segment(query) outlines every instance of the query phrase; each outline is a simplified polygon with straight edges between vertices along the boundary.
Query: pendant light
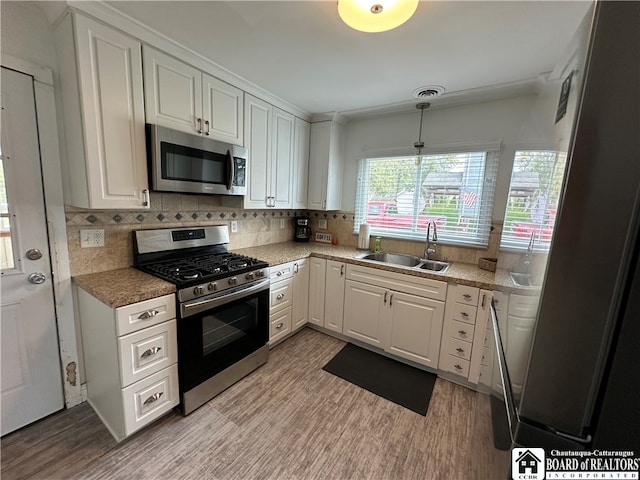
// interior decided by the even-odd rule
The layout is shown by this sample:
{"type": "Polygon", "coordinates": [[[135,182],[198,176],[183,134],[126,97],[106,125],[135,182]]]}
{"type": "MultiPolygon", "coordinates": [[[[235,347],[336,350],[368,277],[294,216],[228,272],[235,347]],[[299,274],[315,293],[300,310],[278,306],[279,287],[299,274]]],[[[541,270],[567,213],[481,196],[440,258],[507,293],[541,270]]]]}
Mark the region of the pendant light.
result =
{"type": "Polygon", "coordinates": [[[342,20],[353,29],[365,32],[381,32],[391,30],[405,23],[416,11],[418,4],[418,0],[338,0],[338,12],[342,20]]]}
{"type": "Polygon", "coordinates": [[[417,150],[416,159],[415,161],[416,165],[419,165],[421,161],[421,149],[424,148],[424,143],[421,139],[422,133],[423,118],[424,110],[430,107],[430,103],[420,103],[416,105],[416,108],[421,110],[420,115],[419,137],[417,142],[414,143],[414,148],[418,149],[417,150]]]}

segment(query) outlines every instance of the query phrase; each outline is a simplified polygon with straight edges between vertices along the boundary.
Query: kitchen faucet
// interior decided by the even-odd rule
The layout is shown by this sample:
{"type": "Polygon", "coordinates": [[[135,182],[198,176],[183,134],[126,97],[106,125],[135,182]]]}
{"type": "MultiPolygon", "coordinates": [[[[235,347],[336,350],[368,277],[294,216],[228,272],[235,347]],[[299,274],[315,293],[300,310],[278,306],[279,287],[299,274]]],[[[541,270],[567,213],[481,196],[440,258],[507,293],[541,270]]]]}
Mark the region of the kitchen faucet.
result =
{"type": "MultiPolygon", "coordinates": [[[[432,241],[437,242],[438,241],[436,224],[433,220],[429,220],[427,224],[427,228],[425,246],[424,258],[429,260],[429,254],[435,253],[437,249],[431,248],[430,233],[431,225],[433,225],[433,234],[432,241]]],[[[434,242],[434,247],[436,246],[434,242]]]]}
{"type": "Polygon", "coordinates": [[[523,263],[524,271],[523,273],[530,273],[531,267],[531,260],[533,248],[535,241],[535,236],[536,234],[534,229],[531,233],[531,235],[527,249],[527,251],[523,259],[523,263]]]}

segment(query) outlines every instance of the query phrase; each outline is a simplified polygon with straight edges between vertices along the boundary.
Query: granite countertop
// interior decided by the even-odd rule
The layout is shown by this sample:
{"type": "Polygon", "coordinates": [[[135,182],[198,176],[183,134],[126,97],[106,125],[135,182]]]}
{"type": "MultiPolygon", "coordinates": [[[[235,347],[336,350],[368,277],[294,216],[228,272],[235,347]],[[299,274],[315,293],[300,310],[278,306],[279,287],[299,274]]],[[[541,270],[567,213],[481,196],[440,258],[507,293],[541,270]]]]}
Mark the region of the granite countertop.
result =
{"type": "MultiPolygon", "coordinates": [[[[280,243],[234,250],[234,252],[258,258],[267,262],[271,265],[277,265],[313,256],[410,275],[456,283],[490,290],[507,282],[503,277],[492,272],[480,269],[477,265],[453,262],[445,273],[440,273],[359,259],[355,258],[364,252],[353,247],[337,246],[313,242],[306,243],[284,242],[280,243]],[[501,281],[496,285],[499,277],[501,281]]],[[[72,277],[75,284],[111,307],[115,308],[176,292],[175,285],[140,271],[133,267],[72,277]]]]}
{"type": "Polygon", "coordinates": [[[453,262],[445,273],[440,273],[365,260],[355,258],[365,252],[352,247],[338,246],[313,242],[306,243],[288,242],[280,243],[234,250],[237,253],[255,257],[268,262],[272,266],[308,257],[312,255],[317,257],[370,267],[427,278],[445,281],[450,281],[465,285],[491,290],[494,286],[494,272],[480,269],[477,265],[453,262]]]}
{"type": "Polygon", "coordinates": [[[115,308],[161,296],[176,293],[175,285],[133,268],[126,268],[72,277],[75,284],[109,306],[115,308]]]}

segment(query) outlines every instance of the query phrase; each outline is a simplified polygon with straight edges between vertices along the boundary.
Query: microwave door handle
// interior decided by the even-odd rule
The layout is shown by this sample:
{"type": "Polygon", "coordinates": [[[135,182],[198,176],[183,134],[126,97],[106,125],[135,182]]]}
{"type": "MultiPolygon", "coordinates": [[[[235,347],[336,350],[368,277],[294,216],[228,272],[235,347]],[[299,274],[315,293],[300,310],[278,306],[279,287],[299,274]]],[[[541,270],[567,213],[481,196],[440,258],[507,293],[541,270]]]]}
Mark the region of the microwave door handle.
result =
{"type": "Polygon", "coordinates": [[[231,152],[231,150],[227,150],[228,164],[227,186],[227,190],[231,190],[232,188],[234,177],[234,161],[233,156],[231,152]]]}

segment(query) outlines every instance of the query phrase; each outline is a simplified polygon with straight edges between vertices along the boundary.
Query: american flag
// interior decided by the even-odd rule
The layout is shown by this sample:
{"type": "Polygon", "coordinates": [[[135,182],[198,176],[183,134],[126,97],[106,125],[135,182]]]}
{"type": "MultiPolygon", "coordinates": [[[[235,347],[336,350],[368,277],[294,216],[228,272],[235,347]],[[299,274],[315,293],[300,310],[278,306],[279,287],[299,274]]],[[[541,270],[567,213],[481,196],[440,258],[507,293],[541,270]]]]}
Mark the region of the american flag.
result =
{"type": "Polygon", "coordinates": [[[470,191],[467,191],[463,192],[462,197],[463,203],[467,206],[471,207],[475,205],[477,198],[477,194],[474,192],[470,191]]]}

